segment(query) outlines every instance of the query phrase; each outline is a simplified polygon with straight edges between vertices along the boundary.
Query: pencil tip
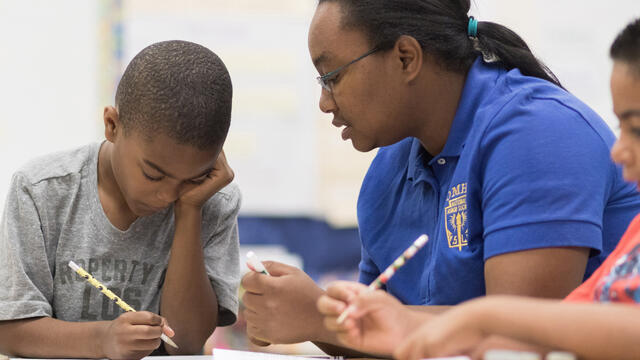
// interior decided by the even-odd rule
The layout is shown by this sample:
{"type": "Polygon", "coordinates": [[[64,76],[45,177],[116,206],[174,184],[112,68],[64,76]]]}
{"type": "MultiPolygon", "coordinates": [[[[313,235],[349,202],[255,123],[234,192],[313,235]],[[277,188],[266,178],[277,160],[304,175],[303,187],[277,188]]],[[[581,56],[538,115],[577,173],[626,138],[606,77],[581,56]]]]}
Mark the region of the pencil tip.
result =
{"type": "Polygon", "coordinates": [[[177,344],[170,338],[165,334],[163,333],[160,338],[168,344],[177,349],[179,348],[177,344]]]}

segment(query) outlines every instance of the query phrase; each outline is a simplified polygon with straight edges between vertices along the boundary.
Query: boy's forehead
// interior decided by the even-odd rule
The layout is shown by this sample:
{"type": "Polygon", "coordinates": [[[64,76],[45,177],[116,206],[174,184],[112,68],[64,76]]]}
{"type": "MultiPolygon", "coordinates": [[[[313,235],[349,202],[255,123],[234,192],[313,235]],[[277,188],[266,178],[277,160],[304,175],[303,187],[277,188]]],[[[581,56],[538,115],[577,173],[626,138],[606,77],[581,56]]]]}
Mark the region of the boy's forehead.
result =
{"type": "Polygon", "coordinates": [[[180,143],[165,134],[157,134],[152,137],[145,137],[138,134],[131,134],[135,136],[129,137],[130,145],[136,150],[131,153],[132,156],[134,152],[139,161],[160,169],[173,177],[187,179],[199,176],[202,172],[212,168],[222,147],[218,146],[207,150],[202,150],[192,145],[180,143]]]}
{"type": "Polygon", "coordinates": [[[203,149],[194,144],[189,144],[168,133],[162,129],[146,129],[136,128],[130,132],[132,140],[141,148],[150,152],[165,152],[185,151],[189,152],[194,151],[198,151],[211,152],[222,148],[222,144],[217,145],[213,145],[209,148],[203,149]]]}

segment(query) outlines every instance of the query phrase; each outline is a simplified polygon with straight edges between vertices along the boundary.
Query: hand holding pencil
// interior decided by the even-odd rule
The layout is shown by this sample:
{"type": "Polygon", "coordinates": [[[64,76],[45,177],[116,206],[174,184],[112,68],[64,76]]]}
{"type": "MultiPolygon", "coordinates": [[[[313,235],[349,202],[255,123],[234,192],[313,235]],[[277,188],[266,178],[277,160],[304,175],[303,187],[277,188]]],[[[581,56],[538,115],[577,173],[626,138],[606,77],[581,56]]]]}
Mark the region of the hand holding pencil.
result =
{"type": "Polygon", "coordinates": [[[327,329],[334,332],[339,341],[349,347],[367,353],[390,357],[397,344],[408,335],[411,330],[418,327],[430,319],[431,315],[424,313],[418,313],[408,308],[392,296],[379,289],[397,271],[403,271],[400,267],[416,253],[428,239],[424,236],[419,238],[375,280],[368,286],[355,282],[340,281],[331,284],[327,289],[326,294],[319,299],[317,305],[319,311],[324,317],[324,324],[327,329]]]}
{"type": "Polygon", "coordinates": [[[242,300],[244,307],[244,315],[247,322],[247,335],[254,344],[264,347],[270,343],[297,343],[317,338],[319,332],[326,333],[322,323],[322,317],[318,312],[316,306],[317,300],[324,292],[305,272],[298,268],[274,261],[260,261],[255,254],[247,254],[247,265],[252,271],[247,272],[242,279],[241,284],[244,289],[242,300]]]}
{"type": "Polygon", "coordinates": [[[161,345],[160,335],[165,331],[166,320],[162,317],[149,311],[139,311],[137,312],[125,312],[115,319],[106,323],[105,331],[100,334],[100,344],[105,357],[112,359],[140,359],[151,354],[156,349],[161,345]]]}
{"type": "Polygon", "coordinates": [[[104,355],[109,358],[141,358],[148,355],[160,345],[160,339],[177,349],[177,345],[166,335],[173,336],[174,332],[168,325],[167,320],[156,314],[146,311],[138,312],[102,284],[91,275],[71,260],[68,265],[88,282],[123,309],[126,312],[110,322],[101,335],[102,339],[101,343],[104,355]]]}

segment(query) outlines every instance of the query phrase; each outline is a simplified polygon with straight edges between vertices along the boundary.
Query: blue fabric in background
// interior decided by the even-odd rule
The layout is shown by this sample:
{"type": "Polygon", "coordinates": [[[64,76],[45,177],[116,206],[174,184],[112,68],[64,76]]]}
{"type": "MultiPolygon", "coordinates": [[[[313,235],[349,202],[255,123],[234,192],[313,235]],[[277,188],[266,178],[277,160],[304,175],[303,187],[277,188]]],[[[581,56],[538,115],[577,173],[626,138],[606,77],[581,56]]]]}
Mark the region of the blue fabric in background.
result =
{"type": "Polygon", "coordinates": [[[360,260],[360,242],[357,228],[335,229],[324,221],[309,218],[281,217],[254,217],[240,216],[238,220],[240,241],[241,245],[257,244],[262,245],[283,245],[291,252],[300,255],[303,259],[304,269],[316,282],[324,273],[356,271],[360,260]]]}

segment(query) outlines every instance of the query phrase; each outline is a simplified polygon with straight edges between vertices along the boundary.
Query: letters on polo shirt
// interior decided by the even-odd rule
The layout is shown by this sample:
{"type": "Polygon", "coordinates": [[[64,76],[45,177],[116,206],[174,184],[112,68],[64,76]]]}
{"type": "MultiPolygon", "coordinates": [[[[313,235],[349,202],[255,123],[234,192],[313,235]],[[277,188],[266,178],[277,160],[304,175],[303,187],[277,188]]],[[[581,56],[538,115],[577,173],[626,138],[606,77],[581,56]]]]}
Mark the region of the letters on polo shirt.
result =
{"type": "Polygon", "coordinates": [[[468,228],[467,205],[466,199],[467,187],[467,183],[461,183],[451,188],[447,194],[447,203],[444,209],[445,217],[444,215],[446,234],[449,248],[458,248],[459,251],[462,251],[462,247],[468,245],[469,232],[468,228]]]}

